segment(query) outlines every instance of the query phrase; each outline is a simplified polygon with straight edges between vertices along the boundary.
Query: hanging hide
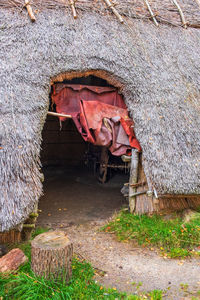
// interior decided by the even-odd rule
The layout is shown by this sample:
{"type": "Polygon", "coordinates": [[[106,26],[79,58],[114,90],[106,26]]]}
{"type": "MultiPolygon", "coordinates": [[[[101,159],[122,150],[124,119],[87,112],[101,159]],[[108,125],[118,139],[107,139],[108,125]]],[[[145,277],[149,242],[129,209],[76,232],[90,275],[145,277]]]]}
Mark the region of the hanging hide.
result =
{"type": "MultiPolygon", "coordinates": [[[[130,154],[132,148],[137,148],[140,152],[141,148],[135,136],[133,128],[133,121],[129,118],[127,109],[124,103],[122,96],[118,94],[117,89],[109,87],[104,87],[69,84],[58,84],[53,86],[52,100],[56,105],[56,111],[61,114],[70,114],[77,128],[84,140],[95,145],[104,146],[108,147],[110,151],[113,155],[120,156],[124,154],[130,154]]],[[[64,122],[66,118],[61,116],[60,120],[64,122]]]]}

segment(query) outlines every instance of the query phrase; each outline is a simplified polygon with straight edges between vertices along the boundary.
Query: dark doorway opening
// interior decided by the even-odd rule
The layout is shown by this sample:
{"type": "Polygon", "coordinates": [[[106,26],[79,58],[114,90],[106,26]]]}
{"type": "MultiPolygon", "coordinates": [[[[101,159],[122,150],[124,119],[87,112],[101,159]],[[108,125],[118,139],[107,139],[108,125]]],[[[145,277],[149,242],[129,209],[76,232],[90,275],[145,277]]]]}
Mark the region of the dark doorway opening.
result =
{"type": "MultiPolygon", "coordinates": [[[[38,225],[47,226],[54,228],[59,227],[66,227],[75,224],[81,224],[93,221],[105,220],[122,207],[126,202],[124,197],[120,191],[124,183],[128,182],[129,174],[129,168],[122,162],[121,157],[112,156],[109,152],[109,164],[116,167],[107,168],[106,182],[102,184],[99,179],[100,159],[102,151],[102,147],[92,145],[91,143],[85,142],[81,135],[78,131],[72,119],[68,119],[61,125],[58,118],[53,116],[47,116],[42,135],[43,140],[41,154],[41,160],[43,168],[44,178],[44,193],[39,202],[40,215],[38,219],[38,225]],[[117,167],[119,165],[123,166],[120,168],[117,167]]],[[[94,76],[87,76],[89,77],[75,78],[69,81],[66,80],[61,83],[74,84],[107,87],[111,86],[104,80],[94,76]]],[[[50,100],[50,109],[53,107],[50,100]]]]}

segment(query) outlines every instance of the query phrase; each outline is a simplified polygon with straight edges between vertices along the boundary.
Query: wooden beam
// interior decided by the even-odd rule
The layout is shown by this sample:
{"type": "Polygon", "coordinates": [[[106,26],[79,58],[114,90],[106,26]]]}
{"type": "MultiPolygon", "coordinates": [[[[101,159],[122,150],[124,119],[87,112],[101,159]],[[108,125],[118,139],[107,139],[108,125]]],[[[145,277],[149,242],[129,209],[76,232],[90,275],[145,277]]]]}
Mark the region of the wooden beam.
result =
{"type": "Polygon", "coordinates": [[[158,194],[158,198],[200,198],[200,195],[196,194],[183,195],[179,194],[158,194]]]}
{"type": "Polygon", "coordinates": [[[58,117],[62,117],[71,118],[73,117],[70,115],[64,114],[53,112],[48,111],[47,114],[50,115],[58,117]]]}

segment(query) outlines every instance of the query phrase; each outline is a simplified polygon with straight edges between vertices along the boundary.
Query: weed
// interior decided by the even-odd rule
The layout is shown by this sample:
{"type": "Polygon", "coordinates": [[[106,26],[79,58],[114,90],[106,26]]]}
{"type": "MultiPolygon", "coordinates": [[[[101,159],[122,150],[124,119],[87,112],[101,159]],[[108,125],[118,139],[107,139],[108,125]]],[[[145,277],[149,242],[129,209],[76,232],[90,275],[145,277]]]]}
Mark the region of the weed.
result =
{"type": "Polygon", "coordinates": [[[170,220],[165,220],[162,216],[158,215],[149,216],[145,215],[140,216],[131,214],[126,211],[121,211],[115,218],[115,219],[103,227],[102,230],[109,232],[115,233],[117,235],[118,239],[125,242],[130,240],[135,241],[142,246],[146,246],[150,247],[155,246],[160,248],[161,253],[165,253],[168,257],[175,258],[184,258],[189,256],[199,254],[193,249],[199,246],[200,242],[200,215],[190,221],[189,223],[184,224],[180,217],[175,217],[170,220]]]}
{"type": "Polygon", "coordinates": [[[187,291],[189,286],[188,284],[181,283],[180,286],[182,290],[187,291]]]}

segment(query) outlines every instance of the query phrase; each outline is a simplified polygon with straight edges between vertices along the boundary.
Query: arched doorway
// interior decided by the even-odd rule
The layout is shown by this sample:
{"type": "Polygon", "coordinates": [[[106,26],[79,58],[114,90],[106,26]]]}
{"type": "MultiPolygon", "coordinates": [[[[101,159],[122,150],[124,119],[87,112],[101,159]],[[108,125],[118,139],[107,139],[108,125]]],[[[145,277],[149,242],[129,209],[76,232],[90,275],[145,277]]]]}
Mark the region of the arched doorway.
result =
{"type": "MultiPolygon", "coordinates": [[[[91,221],[105,219],[111,216],[115,210],[119,210],[126,202],[124,197],[121,192],[122,187],[129,179],[129,163],[123,162],[120,155],[114,155],[104,146],[95,145],[83,139],[84,131],[82,137],[75,124],[74,119],[70,118],[61,123],[57,116],[48,115],[44,127],[42,134],[43,138],[41,155],[44,177],[44,196],[40,199],[39,206],[41,213],[37,223],[42,226],[59,227],[66,227],[72,224],[79,224],[91,221]]],[[[53,99],[53,94],[56,89],[68,88],[77,91],[87,86],[93,93],[95,88],[104,89],[102,94],[112,90],[118,94],[118,89],[110,84],[104,79],[89,74],[88,76],[82,77],[76,77],[72,79],[65,79],[52,85],[50,97],[50,110],[56,112],[56,105],[53,99]]],[[[66,97],[75,97],[72,93],[66,97]]],[[[113,149],[114,154],[119,150],[113,149]]],[[[119,96],[121,102],[122,96],[119,96]]]]}

